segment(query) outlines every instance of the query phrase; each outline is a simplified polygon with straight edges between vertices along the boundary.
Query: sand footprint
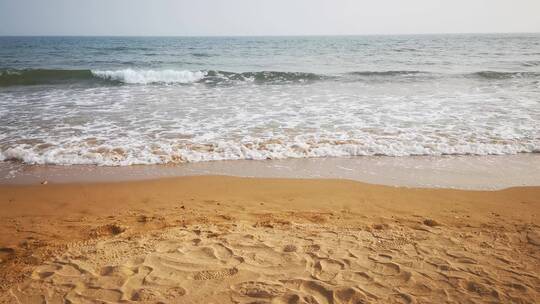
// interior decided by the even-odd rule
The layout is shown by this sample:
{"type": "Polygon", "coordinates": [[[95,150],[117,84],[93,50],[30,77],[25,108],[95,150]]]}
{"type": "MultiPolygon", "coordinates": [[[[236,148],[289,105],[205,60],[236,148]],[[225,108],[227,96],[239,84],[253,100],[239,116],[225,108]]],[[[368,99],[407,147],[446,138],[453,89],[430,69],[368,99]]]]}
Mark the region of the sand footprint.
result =
{"type": "Polygon", "coordinates": [[[368,298],[363,292],[356,288],[352,287],[347,287],[349,288],[342,288],[334,291],[334,299],[335,299],[334,303],[343,304],[358,304],[369,303],[368,298]]]}
{"type": "Polygon", "coordinates": [[[105,266],[100,271],[101,276],[97,277],[95,280],[94,285],[98,285],[102,288],[108,288],[112,289],[116,287],[124,285],[125,283],[134,273],[132,270],[127,267],[123,266],[105,266]]]}
{"type": "MultiPolygon", "coordinates": [[[[330,285],[327,285],[321,282],[313,281],[302,280],[298,280],[297,285],[299,282],[298,290],[312,297],[312,299],[316,301],[315,303],[325,304],[334,303],[333,299],[334,297],[332,289],[330,285]]],[[[311,301],[307,303],[312,303],[311,301]]]]}
{"type": "Polygon", "coordinates": [[[296,252],[298,250],[296,246],[292,244],[288,244],[283,247],[283,252],[291,253],[292,252],[296,252]]]}
{"type": "Polygon", "coordinates": [[[364,303],[368,303],[366,294],[359,289],[354,287],[345,287],[337,288],[325,283],[316,281],[298,279],[296,280],[288,280],[283,282],[292,289],[297,291],[293,296],[289,293],[275,300],[276,303],[309,303],[328,304],[332,303],[337,304],[364,303]]]}
{"type": "Polygon", "coordinates": [[[207,270],[198,272],[193,275],[193,279],[196,280],[205,280],[222,279],[226,277],[230,277],[235,275],[238,273],[238,269],[236,267],[232,268],[231,268],[219,270],[207,270]]]}
{"type": "Polygon", "coordinates": [[[322,281],[330,281],[337,277],[340,272],[345,268],[345,264],[336,260],[330,259],[319,259],[312,265],[312,273],[313,277],[318,279],[322,281]]]}
{"type": "Polygon", "coordinates": [[[373,270],[373,272],[386,276],[393,276],[397,275],[401,273],[401,268],[398,264],[391,262],[376,262],[375,267],[373,270]]]}
{"type": "Polygon", "coordinates": [[[162,294],[158,291],[150,288],[141,288],[141,289],[134,291],[131,298],[132,301],[140,301],[147,302],[152,301],[152,302],[161,300],[164,298],[162,294]]]}
{"type": "Polygon", "coordinates": [[[33,271],[32,275],[32,279],[37,280],[45,280],[50,277],[54,275],[61,267],[59,265],[51,264],[47,264],[45,265],[39,266],[33,271]]]}
{"type": "Polygon", "coordinates": [[[321,247],[320,245],[316,244],[310,244],[312,245],[307,245],[303,246],[303,252],[307,253],[311,253],[320,251],[321,247]]]}
{"type": "Polygon", "coordinates": [[[286,292],[286,288],[283,285],[265,282],[257,281],[247,281],[233,286],[233,290],[242,295],[253,298],[273,298],[282,295],[286,292]]]}
{"type": "MultiPolygon", "coordinates": [[[[94,300],[94,302],[101,303],[99,301],[106,303],[119,303],[122,298],[123,294],[121,291],[114,289],[106,289],[95,287],[86,287],[81,290],[80,294],[83,298],[90,299],[94,300]]],[[[77,303],[82,301],[74,301],[73,302],[77,303]]]]}
{"type": "Polygon", "coordinates": [[[469,292],[475,294],[483,299],[487,300],[487,298],[492,298],[499,299],[499,294],[496,290],[489,287],[488,286],[476,281],[472,280],[468,280],[466,281],[462,281],[460,285],[463,288],[469,292]]]}

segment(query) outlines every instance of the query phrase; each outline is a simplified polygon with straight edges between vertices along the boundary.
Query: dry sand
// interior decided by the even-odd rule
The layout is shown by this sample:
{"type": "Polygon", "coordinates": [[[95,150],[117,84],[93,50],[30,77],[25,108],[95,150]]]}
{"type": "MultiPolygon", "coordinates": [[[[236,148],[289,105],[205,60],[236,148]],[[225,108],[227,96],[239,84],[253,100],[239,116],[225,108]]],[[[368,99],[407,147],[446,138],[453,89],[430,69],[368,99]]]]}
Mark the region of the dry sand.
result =
{"type": "Polygon", "coordinates": [[[260,179],[203,176],[119,183],[0,186],[0,303],[369,303],[539,303],[540,296],[540,187],[512,188],[500,191],[471,191],[432,189],[412,189],[373,185],[340,180],[260,179]]]}

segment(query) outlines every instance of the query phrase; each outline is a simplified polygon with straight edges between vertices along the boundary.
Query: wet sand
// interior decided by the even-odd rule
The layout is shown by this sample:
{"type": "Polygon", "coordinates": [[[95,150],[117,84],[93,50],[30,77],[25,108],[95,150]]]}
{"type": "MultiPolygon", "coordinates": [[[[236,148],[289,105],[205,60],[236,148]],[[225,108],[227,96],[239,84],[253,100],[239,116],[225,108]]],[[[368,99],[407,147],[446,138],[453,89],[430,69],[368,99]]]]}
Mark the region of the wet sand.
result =
{"type": "Polygon", "coordinates": [[[7,303],[144,303],[538,303],[540,295],[540,187],[519,187],[496,191],[473,191],[438,189],[418,189],[373,185],[344,180],[290,179],[265,179],[212,176],[199,176],[141,181],[18,185],[0,185],[0,302],[7,303]]]}
{"type": "Polygon", "coordinates": [[[367,156],[344,158],[313,158],[255,161],[247,160],[203,162],[162,165],[149,165],[114,167],[86,166],[82,165],[70,166],[33,165],[9,162],[0,162],[0,184],[32,184],[46,180],[57,183],[82,182],[107,182],[166,178],[183,176],[218,175],[271,178],[301,178],[346,179],[375,184],[411,187],[450,188],[474,190],[493,190],[519,186],[540,186],[540,153],[528,153],[515,155],[467,156],[413,156],[407,157],[367,156]]]}

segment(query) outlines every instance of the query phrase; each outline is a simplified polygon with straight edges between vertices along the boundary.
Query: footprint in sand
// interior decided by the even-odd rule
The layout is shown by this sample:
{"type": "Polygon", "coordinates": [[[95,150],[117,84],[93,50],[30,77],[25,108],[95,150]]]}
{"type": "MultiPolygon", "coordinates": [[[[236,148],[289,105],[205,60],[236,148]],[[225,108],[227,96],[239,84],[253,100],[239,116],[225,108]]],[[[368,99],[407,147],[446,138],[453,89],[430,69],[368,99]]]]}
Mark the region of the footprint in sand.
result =
{"type": "Polygon", "coordinates": [[[131,301],[140,301],[144,302],[153,301],[157,301],[163,299],[163,295],[158,291],[153,289],[147,288],[142,288],[132,293],[131,301]]]}
{"type": "Polygon", "coordinates": [[[330,281],[337,277],[340,273],[345,267],[345,264],[339,261],[331,259],[318,259],[312,266],[312,276],[322,281],[330,281]]]}
{"type": "Polygon", "coordinates": [[[490,297],[490,296],[498,299],[499,295],[496,290],[492,289],[485,285],[481,283],[474,281],[466,281],[462,283],[462,287],[468,291],[476,294],[484,298],[490,297]]]}
{"type": "Polygon", "coordinates": [[[177,298],[186,295],[186,290],[181,287],[172,287],[163,292],[150,288],[142,288],[133,292],[131,299],[133,301],[137,301],[152,303],[171,303],[165,300],[177,300],[177,298]]]}
{"type": "Polygon", "coordinates": [[[57,265],[53,265],[48,264],[37,267],[32,274],[32,278],[35,280],[40,280],[38,279],[45,280],[54,275],[61,267],[57,265]]]}
{"type": "Polygon", "coordinates": [[[354,303],[369,303],[367,300],[366,294],[357,288],[353,287],[345,287],[337,288],[331,285],[316,281],[298,279],[294,280],[288,280],[284,282],[292,292],[289,292],[283,296],[276,299],[271,303],[307,303],[328,304],[333,303],[337,304],[354,303]]]}
{"type": "Polygon", "coordinates": [[[396,249],[400,249],[405,246],[409,244],[412,244],[412,241],[407,238],[401,237],[394,237],[390,239],[379,238],[376,242],[376,246],[382,249],[391,249],[389,250],[396,249]]]}
{"type": "Polygon", "coordinates": [[[193,277],[194,280],[205,280],[222,279],[226,277],[234,276],[238,273],[238,269],[236,268],[228,268],[230,269],[214,270],[209,270],[197,272],[193,277]]]}
{"type": "Polygon", "coordinates": [[[246,281],[248,282],[243,282],[232,287],[232,289],[244,296],[255,298],[271,298],[276,297],[282,295],[286,292],[286,288],[283,285],[257,281],[246,281]]]}
{"type": "Polygon", "coordinates": [[[386,276],[393,276],[397,275],[401,273],[401,268],[398,264],[391,262],[376,262],[376,264],[373,270],[373,272],[386,276]]]}
{"type": "Polygon", "coordinates": [[[127,229],[125,228],[115,224],[109,224],[101,226],[100,226],[94,229],[89,232],[90,237],[95,238],[105,237],[118,235],[122,233],[127,229]]]}
{"type": "Polygon", "coordinates": [[[170,299],[175,299],[178,297],[186,295],[187,292],[186,289],[185,289],[181,287],[174,287],[167,289],[164,293],[165,298],[170,299]]]}
{"type": "MultiPolygon", "coordinates": [[[[108,302],[116,303],[120,302],[123,294],[120,291],[111,289],[105,289],[94,287],[88,287],[83,289],[80,293],[80,295],[87,299],[98,300],[102,301],[105,303],[110,303],[108,302]]],[[[75,303],[79,303],[81,301],[74,301],[75,303]]],[[[94,301],[99,302],[100,301],[94,301]]]]}
{"type": "Polygon", "coordinates": [[[320,245],[316,244],[310,244],[312,245],[307,245],[303,246],[303,250],[305,253],[309,253],[316,252],[320,251],[321,248],[320,245]]]}
{"type": "Polygon", "coordinates": [[[283,252],[295,252],[297,251],[297,247],[294,245],[290,244],[283,246],[283,252]]]}
{"type": "Polygon", "coordinates": [[[348,287],[350,288],[345,288],[339,289],[334,291],[334,295],[335,303],[351,303],[358,304],[369,303],[367,296],[362,292],[356,288],[352,287],[348,287]]]}

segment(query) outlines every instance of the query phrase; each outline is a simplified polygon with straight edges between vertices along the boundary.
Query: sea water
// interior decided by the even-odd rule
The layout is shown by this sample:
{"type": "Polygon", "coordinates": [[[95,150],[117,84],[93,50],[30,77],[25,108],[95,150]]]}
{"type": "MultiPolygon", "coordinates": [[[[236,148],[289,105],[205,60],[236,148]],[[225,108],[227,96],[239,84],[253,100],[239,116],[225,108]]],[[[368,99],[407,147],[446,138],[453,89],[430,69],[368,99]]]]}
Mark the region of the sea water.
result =
{"type": "Polygon", "coordinates": [[[213,160],[270,159],[387,155],[396,157],[416,155],[505,155],[540,152],[540,34],[490,34],[476,35],[342,36],[338,37],[0,37],[0,161],[30,164],[85,164],[115,166],[209,161],[213,160]]]}

